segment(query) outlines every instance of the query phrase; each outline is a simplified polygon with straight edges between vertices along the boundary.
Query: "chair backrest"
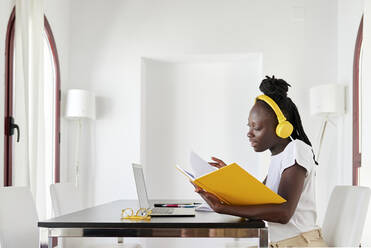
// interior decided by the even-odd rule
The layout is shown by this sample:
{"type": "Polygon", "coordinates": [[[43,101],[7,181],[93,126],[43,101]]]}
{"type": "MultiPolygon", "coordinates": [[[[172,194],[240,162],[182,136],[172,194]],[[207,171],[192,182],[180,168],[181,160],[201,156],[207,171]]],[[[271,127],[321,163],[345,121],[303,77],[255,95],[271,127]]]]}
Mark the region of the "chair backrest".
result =
{"type": "Polygon", "coordinates": [[[68,214],[77,211],[84,209],[82,198],[76,186],[72,183],[58,183],[50,185],[50,191],[53,208],[56,216],[68,214]]]}
{"type": "Polygon", "coordinates": [[[325,216],[322,229],[323,237],[329,246],[351,246],[353,247],[358,246],[361,240],[363,228],[367,214],[371,191],[369,187],[351,186],[336,186],[331,195],[325,216]]]}
{"type": "Polygon", "coordinates": [[[29,189],[25,187],[0,187],[0,247],[24,247],[35,248],[39,247],[39,232],[37,224],[38,221],[37,212],[33,197],[29,189]]]}

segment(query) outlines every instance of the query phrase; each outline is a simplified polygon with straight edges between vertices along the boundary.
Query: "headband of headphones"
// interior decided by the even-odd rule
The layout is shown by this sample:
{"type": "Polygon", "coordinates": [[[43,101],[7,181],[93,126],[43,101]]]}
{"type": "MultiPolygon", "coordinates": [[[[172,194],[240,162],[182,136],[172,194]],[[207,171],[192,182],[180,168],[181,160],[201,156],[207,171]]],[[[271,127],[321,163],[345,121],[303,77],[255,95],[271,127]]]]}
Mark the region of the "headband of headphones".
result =
{"type": "Polygon", "coordinates": [[[286,121],[286,119],[284,115],[281,110],[277,104],[273,99],[268,96],[263,94],[264,95],[261,95],[256,98],[257,100],[261,100],[267,103],[272,109],[275,113],[277,117],[279,123],[283,123],[281,122],[286,121]]]}
{"type": "Polygon", "coordinates": [[[256,98],[256,100],[261,100],[267,103],[272,109],[275,113],[277,117],[278,121],[278,124],[276,128],[276,135],[282,138],[286,138],[289,137],[292,133],[293,132],[293,128],[292,124],[288,121],[286,119],[284,115],[281,110],[277,104],[273,99],[266,95],[261,95],[256,98]]]}

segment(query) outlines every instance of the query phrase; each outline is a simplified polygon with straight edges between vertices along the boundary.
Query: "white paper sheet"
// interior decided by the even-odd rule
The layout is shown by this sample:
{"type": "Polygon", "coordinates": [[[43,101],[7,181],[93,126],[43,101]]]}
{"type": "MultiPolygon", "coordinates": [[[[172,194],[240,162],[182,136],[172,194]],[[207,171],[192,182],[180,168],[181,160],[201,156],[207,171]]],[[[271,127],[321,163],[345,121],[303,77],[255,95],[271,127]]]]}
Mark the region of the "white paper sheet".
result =
{"type": "Polygon", "coordinates": [[[203,203],[194,209],[197,211],[204,212],[214,212],[214,211],[207,203],[203,203]]]}
{"type": "Polygon", "coordinates": [[[190,172],[183,168],[178,165],[176,165],[177,169],[179,170],[186,176],[191,180],[195,180],[196,179],[194,175],[190,172]]]}
{"type": "Polygon", "coordinates": [[[192,151],[190,154],[190,163],[195,177],[198,178],[200,178],[199,177],[214,171],[218,169],[210,165],[197,154],[196,153],[192,151]]]}

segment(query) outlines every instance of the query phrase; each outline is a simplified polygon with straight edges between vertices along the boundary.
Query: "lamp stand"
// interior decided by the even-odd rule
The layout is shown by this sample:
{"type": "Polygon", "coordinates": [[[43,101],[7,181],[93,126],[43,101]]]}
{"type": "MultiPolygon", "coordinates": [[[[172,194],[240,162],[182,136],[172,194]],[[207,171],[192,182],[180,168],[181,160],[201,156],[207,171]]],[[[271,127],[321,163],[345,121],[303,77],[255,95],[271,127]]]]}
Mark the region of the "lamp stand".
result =
{"type": "Polygon", "coordinates": [[[323,121],[322,124],[320,136],[318,151],[316,159],[317,159],[318,162],[319,159],[320,153],[324,137],[324,134],[327,126],[328,120],[328,116],[326,116],[323,121]]]}
{"type": "Polygon", "coordinates": [[[75,180],[76,188],[80,187],[79,186],[79,170],[80,164],[79,155],[80,147],[80,139],[82,126],[81,119],[78,119],[78,127],[76,140],[75,157],[75,180]]]}

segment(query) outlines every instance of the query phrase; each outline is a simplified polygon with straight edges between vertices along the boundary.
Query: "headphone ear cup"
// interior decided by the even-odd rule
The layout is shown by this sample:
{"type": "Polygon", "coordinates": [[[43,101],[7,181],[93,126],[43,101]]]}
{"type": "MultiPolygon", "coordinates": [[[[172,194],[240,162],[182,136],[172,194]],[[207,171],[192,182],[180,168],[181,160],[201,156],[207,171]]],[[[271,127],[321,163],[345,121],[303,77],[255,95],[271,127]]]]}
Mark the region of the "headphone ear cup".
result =
{"type": "Polygon", "coordinates": [[[281,138],[285,138],[289,137],[292,133],[293,132],[293,128],[292,124],[288,121],[284,121],[280,123],[279,123],[276,128],[276,132],[277,136],[281,138]]]}

